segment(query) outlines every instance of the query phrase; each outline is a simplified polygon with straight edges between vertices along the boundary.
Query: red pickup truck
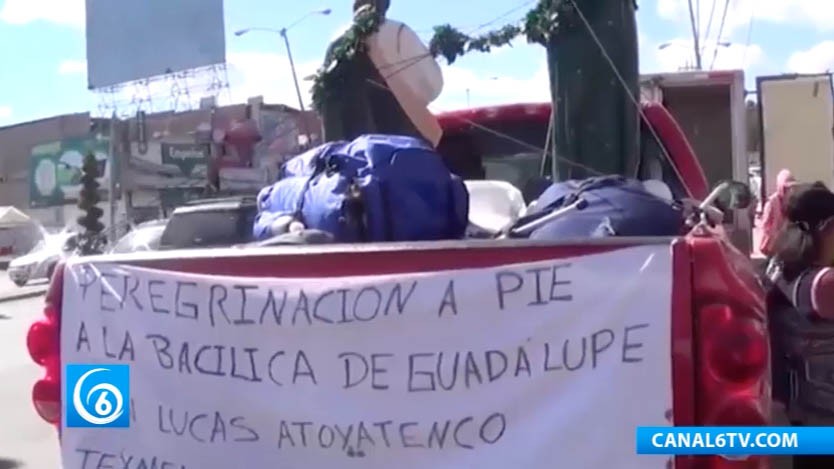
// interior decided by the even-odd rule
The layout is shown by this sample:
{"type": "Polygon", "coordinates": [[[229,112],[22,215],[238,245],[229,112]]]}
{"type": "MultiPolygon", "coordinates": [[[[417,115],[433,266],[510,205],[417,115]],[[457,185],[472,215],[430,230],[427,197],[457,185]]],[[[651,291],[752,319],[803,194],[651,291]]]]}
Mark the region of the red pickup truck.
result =
{"type": "MultiPolygon", "coordinates": [[[[524,241],[469,241],[171,251],[74,259],[56,270],[46,297],[43,319],[32,325],[27,340],[30,354],[45,374],[33,387],[32,398],[39,416],[60,428],[64,467],[89,467],[120,460],[125,467],[229,467],[263,467],[280,464],[332,467],[382,467],[396,460],[400,467],[551,467],[555,459],[572,467],[668,467],[669,459],[634,455],[635,425],[767,425],[770,421],[770,362],[764,296],[749,259],[725,238],[720,228],[701,223],[685,236],[669,238],[619,238],[546,244],[524,241]],[[64,402],[64,365],[71,363],[130,364],[130,428],[110,431],[69,426],[63,417],[84,402],[64,402]]],[[[504,151],[481,156],[487,175],[519,184],[544,161],[523,135],[549,118],[549,107],[521,104],[463,111],[440,116],[447,137],[473,135],[473,130],[500,126],[504,151]]],[[[659,175],[679,198],[706,199],[709,188],[696,156],[673,118],[660,104],[644,104],[643,132],[659,136],[662,160],[659,175]]],[[[766,458],[675,457],[676,468],[766,468],[766,458]]]]}

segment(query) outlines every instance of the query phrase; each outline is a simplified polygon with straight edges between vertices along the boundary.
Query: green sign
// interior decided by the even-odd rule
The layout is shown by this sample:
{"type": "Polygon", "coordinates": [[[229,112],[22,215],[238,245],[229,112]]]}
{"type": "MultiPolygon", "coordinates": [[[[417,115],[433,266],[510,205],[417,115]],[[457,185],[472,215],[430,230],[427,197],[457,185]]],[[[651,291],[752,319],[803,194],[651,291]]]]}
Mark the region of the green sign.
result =
{"type": "Polygon", "coordinates": [[[99,164],[99,176],[98,181],[104,191],[108,190],[109,176],[114,168],[110,168],[108,155],[109,143],[107,139],[79,138],[38,145],[31,149],[29,182],[30,188],[30,207],[45,207],[62,205],[76,201],[81,188],[80,180],[83,161],[87,153],[93,151],[99,164]]]}
{"type": "Polygon", "coordinates": [[[161,159],[163,164],[177,166],[184,175],[190,175],[196,166],[201,165],[206,165],[209,159],[211,149],[209,144],[191,144],[161,143],[161,159]]]}

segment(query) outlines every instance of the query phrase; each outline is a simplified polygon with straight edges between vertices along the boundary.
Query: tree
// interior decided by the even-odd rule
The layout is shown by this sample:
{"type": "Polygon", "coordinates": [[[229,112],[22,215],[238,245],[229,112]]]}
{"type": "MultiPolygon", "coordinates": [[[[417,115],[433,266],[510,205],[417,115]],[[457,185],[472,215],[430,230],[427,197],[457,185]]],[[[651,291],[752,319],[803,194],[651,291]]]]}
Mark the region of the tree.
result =
{"type": "Polygon", "coordinates": [[[97,159],[92,152],[88,152],[83,162],[82,169],[81,183],[82,187],[79,195],[78,206],[84,213],[77,220],[78,224],[83,228],[83,232],[78,236],[77,250],[82,255],[101,253],[106,245],[106,239],[103,234],[104,226],[100,220],[103,215],[103,210],[97,206],[100,201],[98,177],[99,177],[99,167],[97,159]]]}

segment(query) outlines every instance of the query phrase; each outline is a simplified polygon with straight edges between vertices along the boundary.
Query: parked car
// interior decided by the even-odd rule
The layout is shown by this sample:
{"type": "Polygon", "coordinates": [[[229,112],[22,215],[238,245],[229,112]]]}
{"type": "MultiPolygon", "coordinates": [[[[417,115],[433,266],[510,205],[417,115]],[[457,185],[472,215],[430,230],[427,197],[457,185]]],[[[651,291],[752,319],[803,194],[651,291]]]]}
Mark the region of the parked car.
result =
{"type": "Polygon", "coordinates": [[[168,221],[167,219],[161,219],[141,223],[136,226],[112,245],[107,252],[112,254],[116,254],[136,252],[156,250],[159,248],[160,239],[168,221]]]}
{"type": "Polygon", "coordinates": [[[64,231],[56,234],[45,234],[43,239],[36,244],[29,252],[22,256],[16,258],[9,263],[8,274],[13,283],[22,287],[32,279],[49,279],[58,261],[71,254],[76,246],[76,239],[77,233],[64,231]]]}
{"type": "Polygon", "coordinates": [[[161,235],[159,250],[232,246],[253,242],[253,225],[257,210],[256,198],[252,197],[233,197],[231,198],[195,200],[174,210],[161,235]]]}

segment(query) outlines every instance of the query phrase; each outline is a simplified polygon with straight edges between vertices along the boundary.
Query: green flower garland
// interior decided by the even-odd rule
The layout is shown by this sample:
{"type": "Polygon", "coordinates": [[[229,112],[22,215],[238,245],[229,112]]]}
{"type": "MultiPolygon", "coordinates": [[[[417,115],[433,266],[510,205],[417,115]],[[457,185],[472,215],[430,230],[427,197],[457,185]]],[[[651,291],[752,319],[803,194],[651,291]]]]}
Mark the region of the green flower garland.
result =
{"type": "MultiPolygon", "coordinates": [[[[429,42],[429,49],[433,57],[442,56],[448,64],[452,64],[460,57],[469,52],[490,52],[492,49],[508,45],[516,38],[524,35],[529,43],[534,43],[546,46],[552,36],[558,32],[560,23],[564,25],[573,24],[578,20],[574,5],[583,0],[539,0],[536,6],[528,12],[520,25],[511,24],[479,36],[470,36],[447,24],[435,27],[433,36],[429,42]]],[[[313,78],[312,98],[315,109],[321,112],[323,102],[327,96],[340,88],[343,82],[343,70],[340,64],[350,61],[357,53],[365,50],[365,39],[378,30],[380,18],[375,9],[369,6],[356,13],[353,23],[346,33],[336,40],[327,51],[325,62],[313,78]]]]}
{"type": "Polygon", "coordinates": [[[524,35],[529,43],[535,43],[546,45],[548,38],[557,30],[559,21],[570,9],[571,1],[561,0],[539,0],[536,6],[528,12],[520,25],[510,24],[482,35],[472,36],[463,33],[447,24],[435,27],[433,36],[429,43],[429,49],[434,57],[441,56],[450,64],[454,63],[458,58],[469,52],[489,52],[494,48],[505,46],[510,44],[512,40],[524,35]]]}
{"type": "Polygon", "coordinates": [[[571,10],[572,2],[561,0],[540,0],[536,6],[526,14],[524,21],[524,31],[529,43],[534,43],[546,46],[551,36],[558,31],[559,23],[564,19],[563,17],[571,10]]]}
{"type": "Polygon", "coordinates": [[[490,52],[492,48],[505,46],[521,34],[522,28],[515,25],[507,25],[497,30],[479,36],[471,37],[454,28],[448,24],[434,27],[434,34],[429,43],[429,49],[433,57],[442,56],[449,64],[453,64],[457,58],[469,52],[475,51],[480,52],[490,52]]]}
{"type": "Polygon", "coordinates": [[[378,31],[380,20],[375,8],[369,5],[361,9],[355,13],[353,22],[346,32],[331,44],[326,54],[324,63],[314,76],[311,93],[314,107],[317,111],[321,112],[323,104],[328,95],[339,89],[342,85],[344,74],[344,69],[341,65],[346,63],[353,59],[357,53],[363,52],[366,48],[365,41],[370,35],[378,31]]]}

